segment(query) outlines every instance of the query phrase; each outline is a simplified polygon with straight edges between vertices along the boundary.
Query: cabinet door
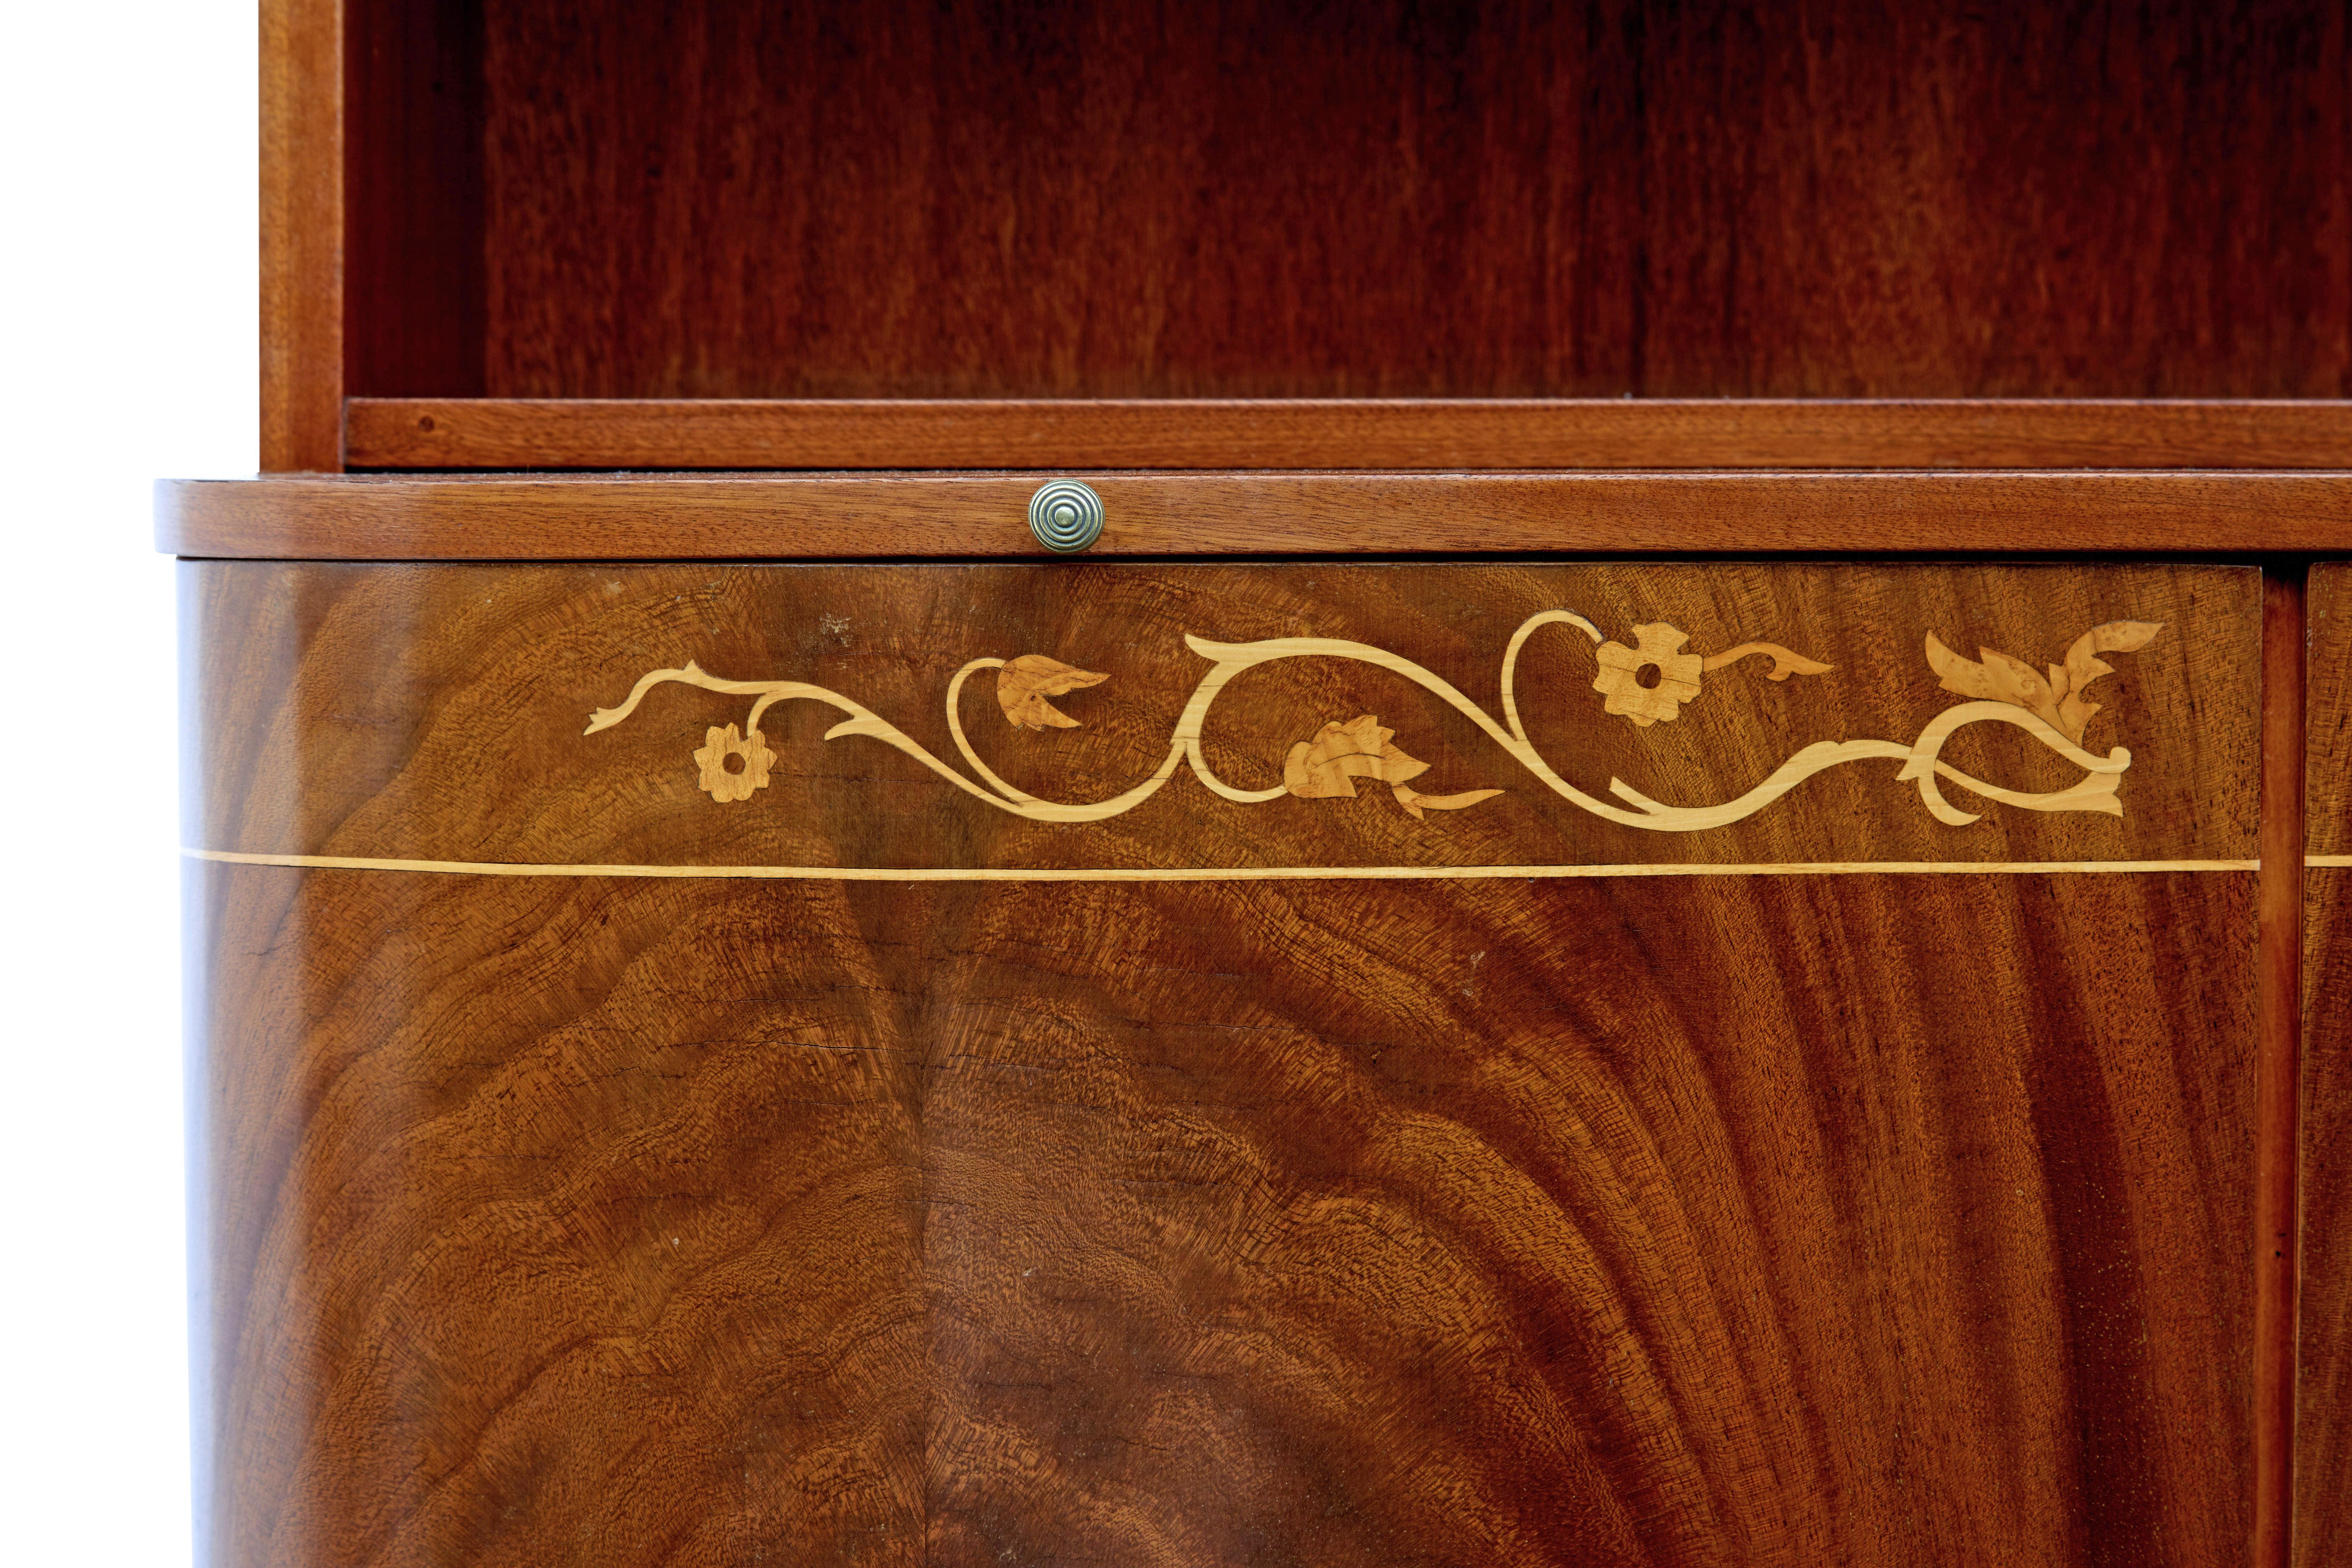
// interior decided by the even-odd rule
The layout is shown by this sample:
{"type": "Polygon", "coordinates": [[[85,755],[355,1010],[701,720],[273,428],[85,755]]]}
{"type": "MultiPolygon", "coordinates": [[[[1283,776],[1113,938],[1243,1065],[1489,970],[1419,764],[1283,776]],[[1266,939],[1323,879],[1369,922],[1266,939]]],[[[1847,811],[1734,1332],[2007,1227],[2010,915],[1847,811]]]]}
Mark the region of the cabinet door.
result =
{"type": "Polygon", "coordinates": [[[184,566],[194,702],[190,892],[206,1157],[213,1537],[219,1563],[2235,1563],[2248,1541],[2259,578],[2252,569],[2176,565],[1490,564],[346,566],[239,562],[184,566]]]}
{"type": "Polygon", "coordinates": [[[2324,563],[2313,567],[2308,584],[2306,841],[2310,851],[2305,875],[2305,942],[2304,972],[2305,1036],[2302,1067],[2300,1195],[2303,1219],[2300,1278],[2294,1560],[2305,1568],[2318,1568],[2352,1557],[2352,563],[2324,563]]]}

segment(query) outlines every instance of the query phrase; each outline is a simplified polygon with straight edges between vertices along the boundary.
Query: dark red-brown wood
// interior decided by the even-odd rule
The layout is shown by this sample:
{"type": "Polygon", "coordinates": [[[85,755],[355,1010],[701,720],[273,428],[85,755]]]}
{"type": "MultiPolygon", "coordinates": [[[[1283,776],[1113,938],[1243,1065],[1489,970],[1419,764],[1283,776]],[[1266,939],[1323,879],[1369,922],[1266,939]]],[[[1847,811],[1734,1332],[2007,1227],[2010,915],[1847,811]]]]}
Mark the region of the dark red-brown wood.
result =
{"type": "Polygon", "coordinates": [[[2343,7],[2312,0],[1982,6],[1969,0],[1827,0],[1798,9],[1746,4],[1225,5],[880,3],[847,7],[517,0],[486,7],[353,0],[361,11],[450,39],[480,36],[477,84],[436,64],[365,76],[353,100],[355,171],[354,222],[416,211],[426,225],[370,259],[356,393],[522,397],[1095,396],[2343,396],[2352,386],[2352,91],[2343,7]],[[483,108],[470,163],[456,148],[475,91],[483,108]]]}
{"type": "Polygon", "coordinates": [[[482,54],[484,15],[499,7],[475,0],[402,0],[396,4],[347,3],[348,246],[341,302],[348,384],[375,392],[475,395],[483,389],[485,323],[482,54]]]}

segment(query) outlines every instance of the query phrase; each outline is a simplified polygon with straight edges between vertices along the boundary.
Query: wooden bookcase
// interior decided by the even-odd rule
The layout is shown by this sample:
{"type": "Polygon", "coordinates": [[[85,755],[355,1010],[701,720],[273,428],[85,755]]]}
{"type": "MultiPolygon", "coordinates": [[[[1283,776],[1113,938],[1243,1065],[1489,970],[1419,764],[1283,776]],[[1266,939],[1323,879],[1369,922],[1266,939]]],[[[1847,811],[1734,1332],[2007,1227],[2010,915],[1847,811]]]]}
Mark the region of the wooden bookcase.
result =
{"type": "Polygon", "coordinates": [[[184,565],[201,1536],[220,1568],[373,1563],[2160,1563],[2318,1567],[2352,1552],[2352,1187],[2331,1142],[2351,1112],[2344,582],[2352,518],[2352,45],[2340,5],[1420,5],[263,0],[263,472],[158,487],[158,539],[184,565]],[[1056,560],[1026,522],[1045,480],[1093,488],[1100,542],[1056,560]]]}

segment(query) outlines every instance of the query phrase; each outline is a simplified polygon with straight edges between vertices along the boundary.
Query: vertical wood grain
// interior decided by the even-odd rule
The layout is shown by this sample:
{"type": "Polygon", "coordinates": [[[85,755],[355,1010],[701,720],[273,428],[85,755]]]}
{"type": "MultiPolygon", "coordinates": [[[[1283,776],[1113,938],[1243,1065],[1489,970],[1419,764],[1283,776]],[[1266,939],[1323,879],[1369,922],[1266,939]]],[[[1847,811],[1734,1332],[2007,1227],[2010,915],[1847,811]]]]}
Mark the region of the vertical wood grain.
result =
{"type": "Polygon", "coordinates": [[[344,206],[344,37],[342,0],[262,0],[260,33],[261,410],[259,466],[263,471],[341,471],[342,465],[344,206]]]}
{"type": "Polygon", "coordinates": [[[2301,1221],[2293,1561],[2301,1568],[2332,1568],[2352,1559],[2352,563],[2338,561],[2315,563],[2308,581],[2307,825],[2309,852],[2323,862],[2307,871],[2298,1202],[2301,1221]]]}
{"type": "Polygon", "coordinates": [[[883,0],[840,7],[509,0],[487,16],[488,393],[499,397],[1184,396],[2313,396],[2352,392],[2352,106],[2344,6],[2311,0],[1983,5],[1965,0],[1444,5],[1140,4],[883,0]]]}
{"type": "Polygon", "coordinates": [[[362,1],[347,10],[349,187],[347,202],[350,242],[343,305],[348,383],[353,389],[450,387],[458,397],[479,394],[483,374],[482,0],[403,0],[397,4],[362,1]]]}
{"type": "Polygon", "coordinates": [[[2298,1230],[2296,1205],[2304,926],[2305,784],[2305,573],[2300,564],[2267,568],[2264,579],[2261,856],[2258,931],[2258,1020],[2255,1195],[2253,1560],[2258,1568],[2284,1568],[2289,1560],[2293,1522],[2298,1230]]]}

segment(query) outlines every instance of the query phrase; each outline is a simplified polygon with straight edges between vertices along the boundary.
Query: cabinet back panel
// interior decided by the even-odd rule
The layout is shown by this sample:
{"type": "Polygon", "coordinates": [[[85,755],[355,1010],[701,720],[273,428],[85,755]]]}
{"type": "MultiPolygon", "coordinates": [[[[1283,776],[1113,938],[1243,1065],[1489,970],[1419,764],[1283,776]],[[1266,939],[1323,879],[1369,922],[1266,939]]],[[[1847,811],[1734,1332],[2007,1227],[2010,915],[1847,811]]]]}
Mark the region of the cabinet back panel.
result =
{"type": "Polygon", "coordinates": [[[2314,5],[2021,6],[1837,1],[1808,6],[1144,5],[585,5],[506,0],[479,6],[355,6],[353,359],[352,393],[512,396],[2345,395],[2352,356],[2346,32],[2341,8],[2314,5]]]}
{"type": "Polygon", "coordinates": [[[483,4],[473,0],[344,0],[347,85],[344,340],[348,389],[468,397],[484,395],[486,363],[483,111],[483,4]]]}

